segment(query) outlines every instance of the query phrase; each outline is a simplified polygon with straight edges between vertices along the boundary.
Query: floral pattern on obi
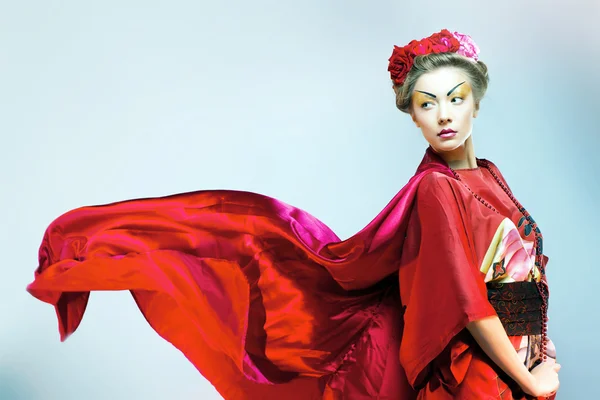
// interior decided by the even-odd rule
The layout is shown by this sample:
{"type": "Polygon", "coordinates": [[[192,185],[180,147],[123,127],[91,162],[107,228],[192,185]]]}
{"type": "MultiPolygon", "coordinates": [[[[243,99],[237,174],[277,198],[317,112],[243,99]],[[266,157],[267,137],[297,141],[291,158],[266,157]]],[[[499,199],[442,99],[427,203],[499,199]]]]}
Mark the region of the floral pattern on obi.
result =
{"type": "Polygon", "coordinates": [[[480,266],[480,271],[485,274],[485,282],[516,282],[529,280],[529,273],[533,270],[536,281],[540,279],[540,274],[539,270],[535,265],[535,251],[534,242],[522,238],[516,226],[509,218],[505,218],[499,225],[480,266]]]}

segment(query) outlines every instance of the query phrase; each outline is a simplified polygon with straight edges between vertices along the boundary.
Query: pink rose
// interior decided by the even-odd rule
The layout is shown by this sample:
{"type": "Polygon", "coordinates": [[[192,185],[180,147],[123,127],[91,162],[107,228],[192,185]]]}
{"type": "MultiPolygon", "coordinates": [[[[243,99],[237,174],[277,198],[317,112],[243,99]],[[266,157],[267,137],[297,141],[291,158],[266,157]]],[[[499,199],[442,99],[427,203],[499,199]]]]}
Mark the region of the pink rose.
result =
{"type": "Polygon", "coordinates": [[[469,35],[459,33],[455,31],[452,35],[460,42],[460,47],[456,54],[459,54],[465,56],[474,60],[478,60],[478,56],[480,49],[469,35]]]}

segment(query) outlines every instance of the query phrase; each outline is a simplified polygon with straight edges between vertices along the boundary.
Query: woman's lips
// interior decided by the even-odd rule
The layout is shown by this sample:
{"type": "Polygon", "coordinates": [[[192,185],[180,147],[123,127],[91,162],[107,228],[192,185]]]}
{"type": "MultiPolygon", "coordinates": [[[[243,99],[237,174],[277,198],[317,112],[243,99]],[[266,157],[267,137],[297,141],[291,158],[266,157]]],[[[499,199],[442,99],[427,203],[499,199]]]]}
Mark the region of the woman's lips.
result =
{"type": "Polygon", "coordinates": [[[446,133],[442,133],[438,135],[439,137],[444,138],[450,138],[455,136],[456,134],[456,132],[448,132],[446,133]]]}

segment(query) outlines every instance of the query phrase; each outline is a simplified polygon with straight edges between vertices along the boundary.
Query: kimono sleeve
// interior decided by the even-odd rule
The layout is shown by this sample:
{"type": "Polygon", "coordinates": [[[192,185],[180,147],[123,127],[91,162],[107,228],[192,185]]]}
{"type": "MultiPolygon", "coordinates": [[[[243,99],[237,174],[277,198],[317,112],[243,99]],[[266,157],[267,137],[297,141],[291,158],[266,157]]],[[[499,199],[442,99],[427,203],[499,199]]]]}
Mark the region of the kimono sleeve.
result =
{"type": "Polygon", "coordinates": [[[413,387],[417,388],[420,384],[427,366],[438,356],[455,336],[464,329],[469,322],[491,316],[497,315],[487,298],[487,292],[483,273],[479,270],[474,249],[472,224],[476,224],[469,212],[469,207],[477,205],[470,201],[474,198],[457,180],[439,173],[432,173],[423,179],[418,189],[403,248],[399,273],[401,298],[404,309],[404,329],[400,350],[400,360],[413,387]]]}

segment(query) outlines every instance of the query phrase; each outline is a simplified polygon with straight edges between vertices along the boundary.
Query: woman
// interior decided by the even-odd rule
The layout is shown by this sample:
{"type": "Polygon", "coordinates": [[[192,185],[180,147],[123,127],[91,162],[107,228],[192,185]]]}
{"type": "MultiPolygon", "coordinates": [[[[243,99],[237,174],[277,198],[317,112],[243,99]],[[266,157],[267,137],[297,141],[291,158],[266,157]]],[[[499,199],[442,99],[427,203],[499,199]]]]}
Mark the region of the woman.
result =
{"type": "Polygon", "coordinates": [[[411,335],[404,334],[404,368],[414,365],[414,371],[407,370],[412,386],[425,386],[420,393],[421,398],[485,398],[490,394],[512,399],[514,389],[508,387],[507,375],[528,394],[551,394],[556,390],[558,365],[552,362],[555,355],[554,346],[545,336],[545,308],[536,328],[521,322],[534,323],[535,300],[517,301],[517,291],[505,288],[507,283],[519,281],[519,290],[530,282],[527,297],[535,293],[533,282],[538,281],[543,308],[548,304],[544,270],[548,258],[542,254],[542,235],[535,222],[513,196],[501,173],[493,163],[475,158],[472,134],[472,119],[476,117],[489,80],[486,65],[478,59],[478,48],[470,38],[455,32],[443,31],[418,43],[412,43],[402,49],[396,48],[390,62],[397,106],[401,111],[409,113],[433,151],[443,159],[452,171],[453,177],[442,174],[431,174],[421,182],[403,253],[406,260],[400,269],[401,297],[407,308],[404,319],[411,335]],[[451,51],[429,54],[427,48],[443,42],[451,51]],[[535,369],[533,376],[526,371],[548,356],[552,357],[547,363],[535,369]],[[492,393],[489,386],[496,379],[499,393],[492,393]],[[535,388],[534,378],[538,378],[547,389],[535,388]],[[419,296],[420,291],[437,293],[435,297],[419,296]],[[446,341],[439,338],[453,337],[440,355],[446,341]],[[496,307],[486,301],[490,295],[496,307]],[[506,331],[497,315],[502,315],[506,331]],[[428,55],[413,58],[414,53],[428,55]],[[418,285],[419,279],[428,283],[418,285]],[[421,354],[413,354],[416,347],[421,354]],[[473,337],[479,345],[474,347],[473,337]]]}
{"type": "Polygon", "coordinates": [[[28,289],[32,295],[55,306],[62,341],[80,324],[91,290],[129,290],[148,322],[160,335],[181,350],[226,399],[380,399],[521,398],[551,395],[558,387],[557,370],[561,367],[552,361],[553,347],[546,337],[547,288],[544,271],[548,259],[542,253],[541,233],[535,222],[517,202],[494,163],[474,157],[471,129],[488,81],[485,65],[477,59],[478,49],[468,36],[443,30],[429,37],[395,49],[389,64],[399,109],[410,114],[430,145],[414,176],[366,227],[343,242],[329,228],[309,213],[262,194],[229,190],[208,190],[79,208],[57,218],[46,230],[39,253],[39,266],[28,289]]]}

